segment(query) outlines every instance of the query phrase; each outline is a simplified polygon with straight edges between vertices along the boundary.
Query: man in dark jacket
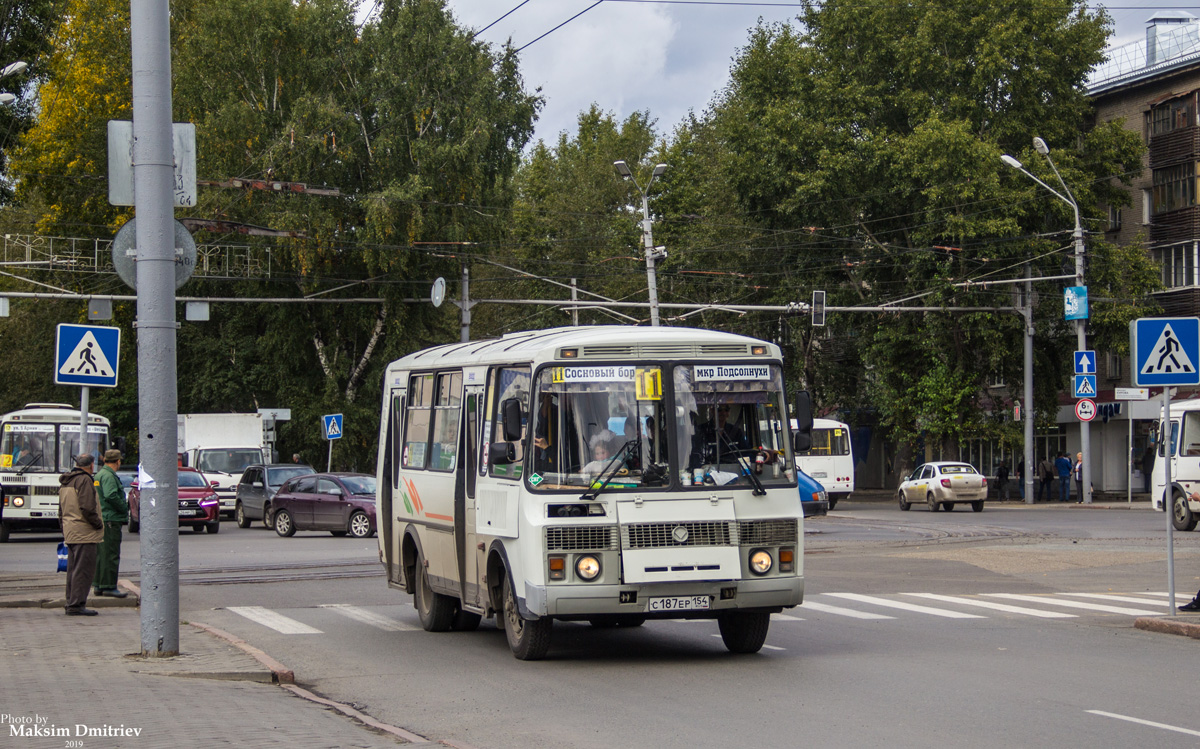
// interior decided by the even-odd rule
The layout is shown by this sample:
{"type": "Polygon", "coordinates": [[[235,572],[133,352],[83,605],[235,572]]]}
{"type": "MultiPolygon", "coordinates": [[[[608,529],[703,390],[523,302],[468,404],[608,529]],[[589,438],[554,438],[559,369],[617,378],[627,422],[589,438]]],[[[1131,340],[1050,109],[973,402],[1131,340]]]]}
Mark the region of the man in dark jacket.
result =
{"type": "Polygon", "coordinates": [[[97,547],[104,536],[104,528],[95,491],[96,483],[93,474],[94,458],[89,453],[75,457],[75,469],[60,476],[59,505],[59,518],[68,552],[67,578],[65,596],[65,611],[67,615],[93,616],[99,613],[85,606],[96,568],[97,547]]]}
{"type": "Polygon", "coordinates": [[[121,482],[116,472],[120,467],[123,456],[119,450],[111,449],[104,452],[104,466],[95,474],[99,490],[99,500],[104,526],[104,538],[99,546],[96,576],[93,584],[95,595],[119,598],[127,597],[128,593],[118,590],[117,583],[119,573],[120,549],[122,538],[122,525],[129,521],[129,509],[121,482]]]}

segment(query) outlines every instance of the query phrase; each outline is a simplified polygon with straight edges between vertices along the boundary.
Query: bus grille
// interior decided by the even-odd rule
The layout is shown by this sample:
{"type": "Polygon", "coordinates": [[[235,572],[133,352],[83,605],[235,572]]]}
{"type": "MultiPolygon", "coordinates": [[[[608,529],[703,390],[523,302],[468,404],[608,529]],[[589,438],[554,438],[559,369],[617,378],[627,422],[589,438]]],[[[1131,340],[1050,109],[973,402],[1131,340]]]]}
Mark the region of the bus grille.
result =
{"type": "Polygon", "coordinates": [[[726,521],[710,522],[656,523],[636,524],[622,526],[622,540],[624,548],[631,549],[702,546],[729,546],[735,544],[731,539],[731,523],[726,521]]]}
{"type": "Polygon", "coordinates": [[[4,484],[4,491],[7,495],[18,496],[27,496],[29,493],[30,485],[16,485],[4,484]]]}
{"type": "Polygon", "coordinates": [[[574,525],[570,526],[546,526],[546,547],[548,551],[616,550],[616,535],[612,526],[601,526],[574,525]]]}
{"type": "Polygon", "coordinates": [[[52,495],[57,496],[59,493],[59,487],[53,486],[38,485],[33,487],[32,495],[52,495]]]}
{"type": "Polygon", "coordinates": [[[798,539],[796,520],[761,520],[759,521],[740,521],[739,526],[739,541],[741,546],[773,546],[796,543],[798,539]]]}

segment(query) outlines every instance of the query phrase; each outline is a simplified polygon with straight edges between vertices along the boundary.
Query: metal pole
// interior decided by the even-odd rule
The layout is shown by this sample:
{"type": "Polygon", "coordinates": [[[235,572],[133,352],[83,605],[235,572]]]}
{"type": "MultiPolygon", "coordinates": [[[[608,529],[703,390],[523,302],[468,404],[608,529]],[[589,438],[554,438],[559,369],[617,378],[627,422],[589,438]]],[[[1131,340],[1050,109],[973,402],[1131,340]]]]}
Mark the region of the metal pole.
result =
{"type": "Polygon", "coordinates": [[[1132,449],[1133,427],[1132,402],[1130,402],[1127,414],[1128,421],[1127,458],[1127,504],[1131,504],[1132,500],[1132,468],[1133,456],[1132,449]]]}
{"type": "Polygon", "coordinates": [[[461,315],[460,342],[468,342],[470,338],[471,311],[470,313],[471,304],[469,296],[469,268],[464,264],[462,270],[461,293],[461,315]]]}
{"type": "MultiPolygon", "coordinates": [[[[572,302],[578,302],[578,295],[577,278],[571,278],[571,298],[572,302]]],[[[579,326],[578,313],[578,307],[573,307],[571,312],[572,326],[579,326]]]]}
{"type": "Polygon", "coordinates": [[[137,312],[141,502],[141,648],[144,655],[165,656],[179,653],[177,441],[177,400],[174,237],[173,212],[174,163],[173,158],[169,4],[167,0],[131,0],[133,161],[137,254],[137,312]]]}
{"type": "MultiPolygon", "coordinates": [[[[80,399],[80,427],[81,431],[80,444],[78,454],[82,455],[87,453],[87,430],[90,402],[90,388],[82,385],[80,399]]],[[[74,463],[64,463],[65,465],[73,467],[74,463]]]]}
{"type": "Polygon", "coordinates": [[[1173,554],[1173,533],[1174,529],[1172,521],[1173,512],[1172,467],[1173,450],[1172,445],[1172,427],[1170,415],[1170,387],[1163,387],[1163,402],[1162,437],[1160,442],[1164,455],[1164,467],[1165,477],[1163,502],[1167,528],[1168,596],[1170,603],[1170,616],[1176,616],[1174,561],[1173,554]]]}
{"type": "Polygon", "coordinates": [[[327,468],[327,472],[332,472],[332,449],[333,439],[327,438],[328,446],[327,468]]]}
{"type": "Polygon", "coordinates": [[[647,276],[651,321],[652,326],[660,326],[656,280],[655,255],[651,228],[652,224],[649,214],[648,196],[644,192],[642,195],[643,233],[644,249],[647,267],[647,276]]]}
{"type": "Polygon", "coordinates": [[[1034,504],[1033,480],[1034,470],[1033,458],[1034,454],[1034,419],[1035,413],[1033,399],[1033,336],[1034,332],[1033,319],[1032,285],[1031,276],[1032,270],[1030,264],[1025,263],[1026,279],[1024,290],[1024,302],[1022,309],[1025,327],[1024,344],[1024,405],[1025,413],[1024,434],[1024,456],[1025,468],[1024,487],[1026,504],[1034,504]]]}
{"type": "MultiPolygon", "coordinates": [[[[1086,503],[1092,503],[1090,425],[1089,421],[1080,421],[1080,428],[1081,449],[1082,457],[1082,484],[1080,488],[1082,495],[1079,500],[1086,503]]],[[[1083,232],[1080,221],[1078,205],[1072,202],[1075,218],[1074,238],[1075,244],[1076,280],[1076,286],[1084,286],[1084,251],[1083,232]]],[[[1086,319],[1080,319],[1076,321],[1077,350],[1082,351],[1087,349],[1086,319]]]]}

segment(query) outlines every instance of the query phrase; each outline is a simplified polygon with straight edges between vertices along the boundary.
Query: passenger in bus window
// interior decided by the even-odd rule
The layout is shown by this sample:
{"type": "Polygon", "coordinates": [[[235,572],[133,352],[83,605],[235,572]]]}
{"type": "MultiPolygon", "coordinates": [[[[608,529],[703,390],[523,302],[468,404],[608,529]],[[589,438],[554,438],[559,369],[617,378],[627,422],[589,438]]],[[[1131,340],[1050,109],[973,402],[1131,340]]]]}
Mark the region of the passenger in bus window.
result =
{"type": "Polygon", "coordinates": [[[743,429],[734,422],[729,421],[731,410],[730,404],[723,403],[718,405],[716,424],[710,421],[706,426],[706,440],[711,443],[719,441],[721,453],[732,447],[740,449],[749,448],[743,429]]]}
{"type": "Polygon", "coordinates": [[[611,430],[603,429],[592,435],[589,441],[589,446],[593,460],[582,467],[582,472],[594,477],[601,473],[611,460],[616,448],[617,437],[611,430]]]}

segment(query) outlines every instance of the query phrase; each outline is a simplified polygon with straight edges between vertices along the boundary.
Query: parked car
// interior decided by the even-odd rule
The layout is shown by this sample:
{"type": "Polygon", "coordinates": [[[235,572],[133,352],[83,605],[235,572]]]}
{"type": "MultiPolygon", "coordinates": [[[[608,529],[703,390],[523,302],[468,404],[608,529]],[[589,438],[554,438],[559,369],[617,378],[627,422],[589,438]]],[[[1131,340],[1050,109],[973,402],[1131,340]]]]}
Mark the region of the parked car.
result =
{"type": "Polygon", "coordinates": [[[271,501],[280,488],[287,480],[298,476],[312,474],[316,472],[310,465],[291,463],[289,464],[257,464],[249,466],[244,470],[236,488],[235,517],[239,528],[248,528],[254,520],[261,520],[266,528],[272,528],[271,501]]]}
{"type": "Polygon", "coordinates": [[[136,469],[119,469],[116,474],[121,483],[124,492],[127,500],[129,492],[132,485],[137,479],[138,473],[136,469]]]}
{"type": "MultiPolygon", "coordinates": [[[[200,472],[192,468],[180,467],[178,471],[178,522],[180,527],[190,526],[196,532],[207,531],[214,534],[219,532],[219,497],[211,482],[200,472]]],[[[130,510],[129,529],[131,533],[138,533],[140,529],[140,493],[139,484],[135,481],[130,488],[128,495],[130,510]]]]}
{"type": "Polygon", "coordinates": [[[831,504],[826,491],[822,484],[802,470],[797,469],[797,480],[804,518],[827,515],[831,504]]]}
{"type": "Polygon", "coordinates": [[[336,536],[350,535],[356,538],[368,538],[376,533],[375,501],[376,479],[373,475],[348,473],[321,473],[294,478],[287,481],[275,495],[270,508],[276,534],[285,537],[293,536],[297,530],[327,530],[336,536]]]}
{"type": "Polygon", "coordinates": [[[919,466],[900,485],[897,496],[900,509],[907,511],[913,503],[926,502],[931,512],[936,512],[943,507],[950,512],[957,502],[970,502],[973,511],[982,512],[987,494],[987,479],[967,462],[929,462],[919,466]]]}

